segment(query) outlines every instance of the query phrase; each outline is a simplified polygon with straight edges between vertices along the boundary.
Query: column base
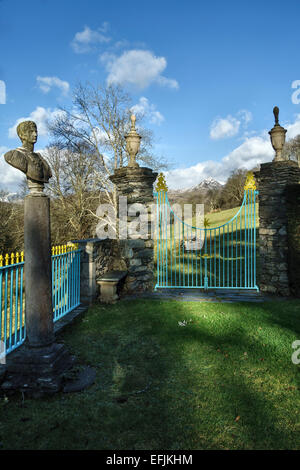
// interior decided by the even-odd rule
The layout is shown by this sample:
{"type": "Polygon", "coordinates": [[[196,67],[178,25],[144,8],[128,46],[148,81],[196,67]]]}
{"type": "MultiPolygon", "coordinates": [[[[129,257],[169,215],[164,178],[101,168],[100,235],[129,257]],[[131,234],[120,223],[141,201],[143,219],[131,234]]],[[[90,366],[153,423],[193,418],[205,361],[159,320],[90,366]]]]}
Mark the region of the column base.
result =
{"type": "Polygon", "coordinates": [[[51,346],[34,348],[25,345],[12,353],[7,357],[6,370],[6,374],[4,380],[1,385],[0,389],[7,394],[20,391],[29,396],[38,397],[55,393],[63,390],[64,380],[64,375],[74,364],[75,360],[74,356],[71,356],[63,344],[53,343],[51,346]]]}

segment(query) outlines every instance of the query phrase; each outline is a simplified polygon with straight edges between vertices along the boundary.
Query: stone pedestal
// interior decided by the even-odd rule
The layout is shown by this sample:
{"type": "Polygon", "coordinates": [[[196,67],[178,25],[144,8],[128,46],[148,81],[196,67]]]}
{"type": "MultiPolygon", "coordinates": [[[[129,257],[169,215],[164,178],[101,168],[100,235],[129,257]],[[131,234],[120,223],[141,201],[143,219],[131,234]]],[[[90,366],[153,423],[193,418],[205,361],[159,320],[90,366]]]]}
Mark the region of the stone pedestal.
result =
{"type": "MultiPolygon", "coordinates": [[[[127,196],[127,206],[136,203],[143,204],[146,208],[148,215],[148,233],[139,237],[125,239],[123,228],[118,230],[119,254],[121,260],[125,261],[128,274],[125,281],[124,292],[131,293],[150,291],[154,288],[154,254],[153,249],[154,245],[151,232],[151,214],[154,202],[153,193],[153,185],[157,175],[151,169],[144,167],[125,167],[116,170],[110,179],[115,185],[117,190],[117,201],[120,196],[127,196]]],[[[132,222],[136,216],[127,216],[127,222],[132,222]]],[[[120,269],[124,270],[124,264],[120,269]]]]}
{"type": "Polygon", "coordinates": [[[64,384],[64,375],[68,369],[70,369],[76,359],[69,355],[64,345],[53,343],[52,345],[36,348],[32,348],[27,345],[16,350],[8,356],[6,366],[7,372],[1,387],[5,393],[15,392],[17,390],[23,392],[29,396],[38,397],[55,393],[61,390],[64,384]]]}
{"type": "Polygon", "coordinates": [[[54,333],[52,295],[52,274],[50,228],[50,217],[49,198],[42,193],[25,197],[24,229],[25,251],[25,309],[26,339],[25,344],[9,355],[7,359],[6,370],[6,375],[1,386],[2,390],[8,392],[18,390],[25,392],[33,396],[38,396],[59,391],[62,386],[63,374],[72,364],[72,359],[63,345],[54,343],[54,333]]]}
{"type": "Polygon", "coordinates": [[[126,277],[128,271],[109,271],[97,281],[100,287],[100,301],[106,303],[115,303],[119,299],[118,292],[118,286],[121,281],[126,277]]]}
{"type": "Polygon", "coordinates": [[[291,294],[290,284],[289,257],[288,220],[288,210],[287,193],[289,185],[299,184],[300,178],[300,170],[297,164],[291,161],[282,161],[262,164],[259,172],[254,172],[259,186],[259,277],[259,288],[263,291],[286,296],[291,294]]]}
{"type": "Polygon", "coordinates": [[[52,344],[54,340],[53,318],[52,295],[52,277],[51,254],[50,223],[50,202],[48,197],[42,193],[38,196],[33,196],[29,195],[25,199],[24,216],[24,234],[25,256],[25,296],[26,302],[25,307],[26,329],[27,342],[32,347],[42,347],[52,344]]]}
{"type": "Polygon", "coordinates": [[[100,298],[101,302],[111,304],[111,303],[115,303],[118,298],[119,298],[117,294],[117,282],[107,281],[98,281],[98,283],[100,287],[100,298]]]}

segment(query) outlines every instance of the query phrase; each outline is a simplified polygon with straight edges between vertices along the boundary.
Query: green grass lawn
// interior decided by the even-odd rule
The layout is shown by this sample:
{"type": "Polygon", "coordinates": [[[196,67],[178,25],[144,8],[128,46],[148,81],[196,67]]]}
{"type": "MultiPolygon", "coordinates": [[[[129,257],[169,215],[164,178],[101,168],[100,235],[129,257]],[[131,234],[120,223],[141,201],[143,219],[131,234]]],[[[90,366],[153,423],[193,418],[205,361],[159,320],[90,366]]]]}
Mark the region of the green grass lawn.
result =
{"type": "MultiPolygon", "coordinates": [[[[241,207],[235,207],[235,208],[224,210],[219,212],[215,212],[209,213],[205,216],[208,218],[209,222],[209,228],[212,228],[220,226],[230,221],[238,212],[240,208],[241,207]]],[[[256,224],[256,228],[260,227],[259,226],[259,206],[257,202],[255,205],[255,210],[256,218],[255,216],[256,224]]],[[[241,212],[242,225],[244,228],[245,220],[245,214],[244,207],[241,212]]]]}
{"type": "Polygon", "coordinates": [[[82,364],[89,364],[97,369],[96,384],[83,392],[71,394],[61,394],[45,399],[22,399],[21,393],[9,398],[0,397],[0,440],[2,449],[73,449],[140,450],[247,449],[300,449],[300,367],[291,362],[292,342],[300,338],[300,301],[290,301],[263,303],[207,303],[145,300],[127,301],[123,300],[112,306],[95,305],[59,335],[58,340],[65,343],[82,364]],[[187,326],[178,326],[184,319],[187,326]]]}

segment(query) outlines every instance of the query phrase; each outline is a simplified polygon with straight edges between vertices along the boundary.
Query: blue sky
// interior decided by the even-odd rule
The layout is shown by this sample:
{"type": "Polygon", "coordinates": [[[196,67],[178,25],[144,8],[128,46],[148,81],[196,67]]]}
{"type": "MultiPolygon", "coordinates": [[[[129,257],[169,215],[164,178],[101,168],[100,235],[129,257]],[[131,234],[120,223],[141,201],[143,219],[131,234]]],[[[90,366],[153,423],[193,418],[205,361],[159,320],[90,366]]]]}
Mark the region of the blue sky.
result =
{"type": "MultiPolygon", "coordinates": [[[[179,0],[124,1],[104,2],[97,0],[4,0],[0,1],[0,155],[20,144],[14,130],[19,119],[30,118],[38,123],[39,139],[35,149],[42,149],[48,144],[45,121],[54,116],[60,106],[70,106],[73,87],[80,81],[120,83],[130,91],[135,105],[142,107],[147,114],[146,125],[153,130],[156,140],[155,151],[173,163],[167,174],[167,182],[171,188],[189,187],[210,176],[223,182],[233,169],[241,167],[250,168],[259,163],[273,160],[273,152],[267,132],[274,125],[272,110],[276,104],[280,109],[280,123],[288,129],[287,138],[300,134],[300,5],[299,1],[223,1],[179,0]]],[[[13,191],[22,174],[7,165],[0,156],[1,187],[13,191]]]]}

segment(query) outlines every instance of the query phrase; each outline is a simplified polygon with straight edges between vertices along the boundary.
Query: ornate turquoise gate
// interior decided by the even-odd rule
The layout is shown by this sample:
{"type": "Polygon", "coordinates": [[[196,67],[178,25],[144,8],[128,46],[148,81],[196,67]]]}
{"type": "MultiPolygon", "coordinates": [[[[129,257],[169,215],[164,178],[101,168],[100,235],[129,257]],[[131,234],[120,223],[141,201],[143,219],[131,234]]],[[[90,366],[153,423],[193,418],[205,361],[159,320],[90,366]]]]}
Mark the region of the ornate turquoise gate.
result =
{"type": "Polygon", "coordinates": [[[205,217],[203,227],[195,227],[183,221],[175,212],[168,201],[167,188],[162,173],[159,177],[155,195],[157,199],[156,226],[156,240],[157,280],[155,288],[165,288],[244,289],[258,289],[256,282],[256,199],[257,193],[253,176],[250,172],[247,178],[244,190],[244,198],[240,208],[232,219],[222,225],[211,228],[207,219],[205,217]]]}

